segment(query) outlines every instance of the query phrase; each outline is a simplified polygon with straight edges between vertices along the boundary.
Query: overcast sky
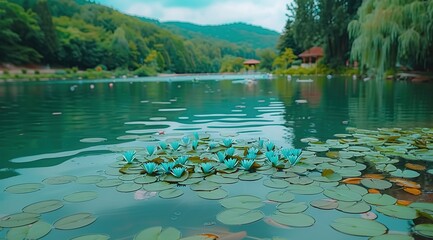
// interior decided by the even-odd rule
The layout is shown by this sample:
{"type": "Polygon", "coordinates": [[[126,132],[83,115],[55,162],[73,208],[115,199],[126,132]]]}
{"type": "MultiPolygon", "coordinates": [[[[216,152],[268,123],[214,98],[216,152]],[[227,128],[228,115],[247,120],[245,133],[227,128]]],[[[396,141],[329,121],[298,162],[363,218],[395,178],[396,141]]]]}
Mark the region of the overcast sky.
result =
{"type": "Polygon", "coordinates": [[[112,7],[128,14],[142,16],[163,21],[178,21],[189,22],[202,25],[211,25],[238,22],[243,22],[260,26],[280,32],[282,31],[286,21],[286,5],[290,0],[96,0],[105,5],[112,7]]]}

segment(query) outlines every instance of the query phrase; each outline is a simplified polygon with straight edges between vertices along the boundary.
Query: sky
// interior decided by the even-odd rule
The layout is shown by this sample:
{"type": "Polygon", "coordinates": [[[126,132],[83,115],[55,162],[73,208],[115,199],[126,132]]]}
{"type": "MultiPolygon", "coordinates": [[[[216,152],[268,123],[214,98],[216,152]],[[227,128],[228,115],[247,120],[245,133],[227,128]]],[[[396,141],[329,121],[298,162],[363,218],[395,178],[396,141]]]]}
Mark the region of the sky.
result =
{"type": "Polygon", "coordinates": [[[128,14],[132,15],[143,16],[149,18],[156,19],[162,22],[169,21],[177,21],[188,22],[203,25],[214,25],[238,22],[242,22],[267,28],[278,32],[282,32],[286,21],[286,4],[290,1],[286,0],[96,0],[100,3],[114,8],[128,14]]]}

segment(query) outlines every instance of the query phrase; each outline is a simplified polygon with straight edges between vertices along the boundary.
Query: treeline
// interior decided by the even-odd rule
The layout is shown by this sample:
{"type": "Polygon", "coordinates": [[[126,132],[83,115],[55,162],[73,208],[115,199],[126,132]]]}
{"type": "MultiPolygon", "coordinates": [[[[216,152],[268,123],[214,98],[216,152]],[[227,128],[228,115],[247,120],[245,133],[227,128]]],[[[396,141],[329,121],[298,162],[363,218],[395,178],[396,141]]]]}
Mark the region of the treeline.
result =
{"type": "Polygon", "coordinates": [[[185,39],[151,23],[143,21],[136,17],[128,16],[108,7],[84,0],[16,0],[12,1],[0,0],[0,63],[10,63],[19,65],[32,63],[48,64],[68,68],[77,67],[81,69],[95,68],[97,67],[108,70],[121,69],[135,70],[141,76],[154,74],[158,72],[175,73],[188,73],[217,72],[223,69],[224,61],[231,61],[235,59],[254,58],[258,57],[255,49],[225,42],[203,38],[185,39]]]}
{"type": "Polygon", "coordinates": [[[399,66],[409,69],[433,71],[433,60],[432,56],[433,50],[433,1],[417,0],[400,1],[386,0],[382,1],[366,0],[294,0],[288,7],[288,19],[283,33],[277,45],[281,56],[289,47],[297,54],[313,46],[322,46],[324,50],[324,56],[322,63],[332,68],[338,68],[348,63],[358,63],[362,71],[381,76],[388,70],[394,70],[399,66]]]}

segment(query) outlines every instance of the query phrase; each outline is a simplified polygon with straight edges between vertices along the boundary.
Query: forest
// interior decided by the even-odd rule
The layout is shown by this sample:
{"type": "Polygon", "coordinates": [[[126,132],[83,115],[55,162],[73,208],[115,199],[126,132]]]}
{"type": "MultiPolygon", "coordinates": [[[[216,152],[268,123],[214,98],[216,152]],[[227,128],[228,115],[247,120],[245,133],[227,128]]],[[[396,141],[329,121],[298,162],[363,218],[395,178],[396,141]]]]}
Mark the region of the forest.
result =
{"type": "Polygon", "coordinates": [[[173,22],[161,23],[156,20],[126,15],[114,9],[86,0],[0,0],[0,63],[9,63],[18,65],[33,64],[56,66],[62,68],[117,70],[122,69],[133,71],[140,76],[154,75],[158,73],[193,73],[236,72],[244,69],[242,63],[244,59],[255,58],[261,61],[260,70],[283,73],[293,65],[298,64],[297,55],[313,46],[321,46],[324,50],[324,57],[319,63],[320,67],[337,71],[357,64],[362,73],[382,76],[400,69],[432,72],[433,65],[433,1],[419,0],[391,1],[357,0],[294,0],[287,3],[287,21],[281,36],[276,32],[240,23],[217,26],[212,29],[193,24],[173,22]]]}

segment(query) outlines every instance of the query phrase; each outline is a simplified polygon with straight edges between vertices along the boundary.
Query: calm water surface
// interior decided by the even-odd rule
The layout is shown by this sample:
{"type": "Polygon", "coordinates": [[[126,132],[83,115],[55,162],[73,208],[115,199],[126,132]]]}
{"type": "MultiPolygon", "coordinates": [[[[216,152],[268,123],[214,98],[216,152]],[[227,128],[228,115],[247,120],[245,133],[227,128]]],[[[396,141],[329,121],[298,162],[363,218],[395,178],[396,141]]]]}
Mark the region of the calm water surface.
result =
{"type": "MultiPolygon", "coordinates": [[[[149,144],[145,139],[162,133],[168,137],[180,138],[184,134],[209,132],[217,136],[238,135],[234,138],[249,139],[267,138],[274,141],[278,146],[303,148],[307,145],[299,140],[308,136],[324,140],[331,138],[337,133],[344,133],[347,127],[374,129],[381,127],[433,127],[433,83],[414,84],[403,82],[385,81],[381,83],[340,78],[314,78],[312,82],[289,81],[285,79],[241,80],[229,80],[216,75],[215,80],[191,80],[163,79],[155,81],[131,79],[121,80],[0,83],[0,188],[20,183],[39,182],[48,177],[67,175],[81,176],[88,175],[99,175],[121,155],[112,149],[143,147],[149,144]]],[[[166,201],[156,197],[142,199],[133,193],[120,193],[112,188],[104,189],[87,184],[70,183],[58,186],[46,186],[41,190],[33,193],[21,194],[0,193],[0,216],[18,212],[26,205],[42,200],[59,199],[68,194],[78,191],[98,191],[98,198],[89,202],[79,203],[67,203],[59,210],[42,215],[45,222],[52,223],[62,217],[79,212],[91,212],[99,219],[90,226],[74,230],[53,230],[43,239],[67,239],[85,234],[97,233],[108,234],[114,239],[130,239],[141,230],[153,226],[176,227],[186,236],[201,233],[214,232],[223,234],[247,232],[245,239],[260,239],[280,236],[287,239],[320,238],[325,234],[335,239],[364,239],[339,233],[329,227],[329,218],[348,215],[335,210],[323,211],[310,207],[306,213],[316,217],[316,223],[310,228],[283,228],[265,220],[242,226],[226,226],[216,220],[215,215],[223,210],[218,201],[202,200],[186,187],[184,196],[166,201]]],[[[243,182],[223,187],[232,195],[251,194],[265,198],[270,189],[256,182],[243,182]]],[[[409,232],[409,222],[383,217],[382,221],[391,223],[392,231],[409,232]]],[[[275,204],[267,203],[263,210],[267,214],[275,211],[275,204]]],[[[297,195],[295,200],[308,202],[312,199],[304,195],[297,195]]],[[[2,229],[0,237],[6,235],[8,229],[2,229]]]]}

